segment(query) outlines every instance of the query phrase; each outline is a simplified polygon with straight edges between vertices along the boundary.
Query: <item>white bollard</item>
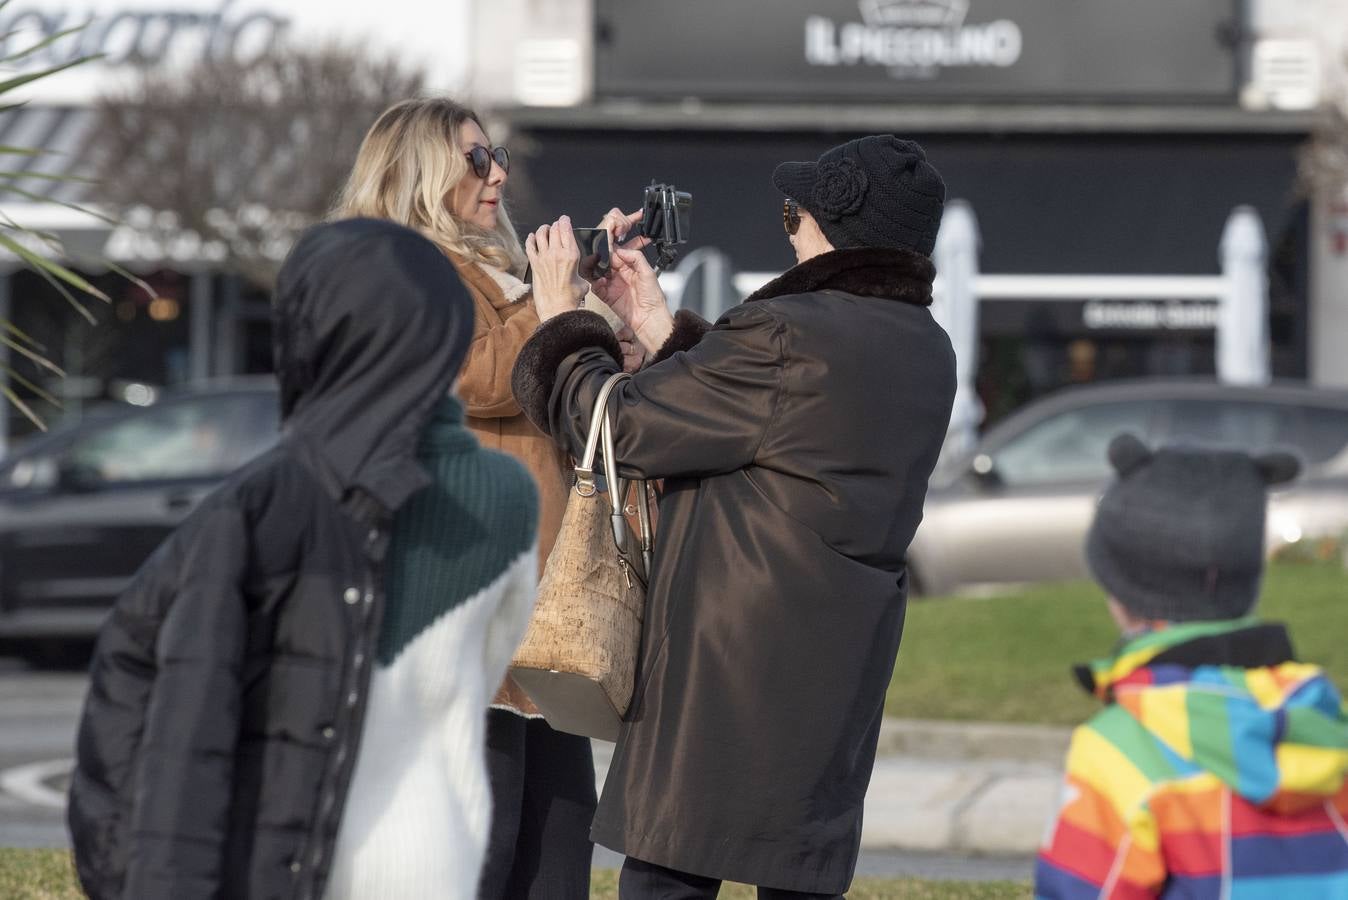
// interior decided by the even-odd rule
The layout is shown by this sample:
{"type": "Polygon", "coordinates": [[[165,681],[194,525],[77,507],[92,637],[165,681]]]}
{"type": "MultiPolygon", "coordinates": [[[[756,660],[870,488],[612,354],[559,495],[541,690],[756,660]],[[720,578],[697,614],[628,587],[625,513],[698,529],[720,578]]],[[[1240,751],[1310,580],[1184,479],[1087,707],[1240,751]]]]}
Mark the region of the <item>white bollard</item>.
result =
{"type": "Polygon", "coordinates": [[[933,256],[937,271],[932,314],[950,337],[956,356],[957,391],[943,454],[947,458],[972,450],[977,440],[977,429],[984,417],[984,409],[975,389],[978,360],[978,257],[980,241],[976,218],[968,201],[957,200],[947,203],[933,256]]]}
{"type": "Polygon", "coordinates": [[[1269,338],[1269,305],[1267,272],[1268,248],[1263,226],[1256,211],[1250,206],[1238,206],[1229,216],[1220,242],[1220,253],[1225,295],[1220,299],[1216,340],[1217,373],[1220,381],[1231,384],[1260,385],[1270,382],[1269,338]]]}

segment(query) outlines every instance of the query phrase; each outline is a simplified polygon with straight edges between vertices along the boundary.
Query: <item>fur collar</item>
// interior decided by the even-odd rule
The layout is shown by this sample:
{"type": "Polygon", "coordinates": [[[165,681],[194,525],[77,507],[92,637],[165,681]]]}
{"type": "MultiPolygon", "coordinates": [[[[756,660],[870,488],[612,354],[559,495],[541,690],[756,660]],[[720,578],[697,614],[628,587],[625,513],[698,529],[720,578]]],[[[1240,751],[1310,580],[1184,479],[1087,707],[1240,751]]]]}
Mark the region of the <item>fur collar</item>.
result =
{"type": "Polygon", "coordinates": [[[506,270],[485,263],[479,265],[484,273],[494,281],[501,290],[507,303],[516,303],[526,298],[531,292],[531,286],[506,270]]]}
{"type": "Polygon", "coordinates": [[[892,299],[923,306],[930,306],[935,267],[928,257],[907,250],[868,247],[830,251],[801,263],[765,285],[747,298],[745,302],[824,290],[833,290],[862,296],[892,299]]]}

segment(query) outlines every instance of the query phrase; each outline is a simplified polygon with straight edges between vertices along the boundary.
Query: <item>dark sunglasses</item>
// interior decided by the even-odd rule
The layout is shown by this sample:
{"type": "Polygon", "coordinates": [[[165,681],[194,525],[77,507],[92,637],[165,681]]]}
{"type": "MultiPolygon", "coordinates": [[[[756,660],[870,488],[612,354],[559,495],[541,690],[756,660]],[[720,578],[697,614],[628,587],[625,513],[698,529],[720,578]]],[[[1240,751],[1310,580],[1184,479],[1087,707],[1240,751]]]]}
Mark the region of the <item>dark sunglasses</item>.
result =
{"type": "Polygon", "coordinates": [[[464,155],[470,161],[474,174],[481,179],[485,179],[489,176],[493,160],[504,172],[508,173],[510,168],[510,155],[506,147],[498,146],[490,149],[479,145],[474,147],[464,155]]]}
{"type": "Polygon", "coordinates": [[[788,198],[784,200],[782,214],[784,227],[787,235],[794,236],[797,232],[801,224],[800,209],[799,204],[793,200],[788,198]]]}

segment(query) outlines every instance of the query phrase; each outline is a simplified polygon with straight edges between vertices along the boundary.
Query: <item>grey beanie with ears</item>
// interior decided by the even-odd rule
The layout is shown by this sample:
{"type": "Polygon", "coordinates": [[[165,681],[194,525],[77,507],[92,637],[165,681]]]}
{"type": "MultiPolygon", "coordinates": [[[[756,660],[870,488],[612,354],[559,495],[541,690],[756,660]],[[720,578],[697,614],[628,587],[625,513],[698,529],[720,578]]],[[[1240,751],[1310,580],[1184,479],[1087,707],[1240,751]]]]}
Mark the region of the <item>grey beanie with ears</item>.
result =
{"type": "Polygon", "coordinates": [[[1258,597],[1264,568],[1267,488],[1293,479],[1300,471],[1300,461],[1290,453],[1276,452],[1255,456],[1239,451],[1173,446],[1152,451],[1135,436],[1122,433],[1110,443],[1109,458],[1118,475],[1101,500],[1086,542],[1086,558],[1094,576],[1130,613],[1141,618],[1173,622],[1234,619],[1250,614],[1258,597]]]}

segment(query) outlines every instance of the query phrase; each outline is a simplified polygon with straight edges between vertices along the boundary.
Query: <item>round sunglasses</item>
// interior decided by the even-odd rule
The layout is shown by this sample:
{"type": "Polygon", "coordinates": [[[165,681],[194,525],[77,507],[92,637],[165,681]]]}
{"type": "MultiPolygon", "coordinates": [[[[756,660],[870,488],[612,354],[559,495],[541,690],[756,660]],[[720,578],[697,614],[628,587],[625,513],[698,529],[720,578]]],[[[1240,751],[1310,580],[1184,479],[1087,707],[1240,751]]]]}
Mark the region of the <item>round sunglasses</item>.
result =
{"type": "Polygon", "coordinates": [[[478,145],[471,148],[465,155],[469,161],[476,176],[481,179],[485,179],[489,176],[493,160],[504,172],[509,173],[510,165],[510,155],[506,147],[500,146],[489,148],[478,145]]]}
{"type": "Polygon", "coordinates": [[[801,223],[800,210],[799,203],[787,197],[783,204],[783,223],[787,235],[794,236],[797,232],[801,223]]]}

